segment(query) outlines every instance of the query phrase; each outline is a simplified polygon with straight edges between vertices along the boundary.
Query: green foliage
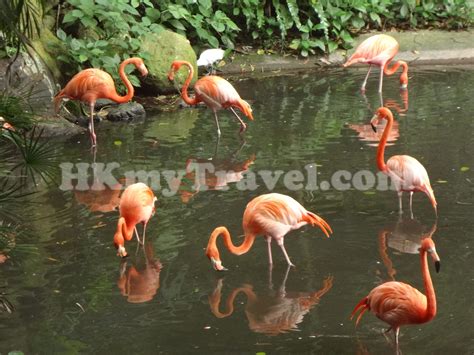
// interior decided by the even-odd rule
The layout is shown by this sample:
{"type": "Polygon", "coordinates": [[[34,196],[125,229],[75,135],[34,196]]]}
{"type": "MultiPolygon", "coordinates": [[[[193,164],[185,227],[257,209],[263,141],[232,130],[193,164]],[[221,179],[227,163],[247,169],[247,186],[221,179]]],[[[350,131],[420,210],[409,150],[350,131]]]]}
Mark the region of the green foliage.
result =
{"type": "Polygon", "coordinates": [[[20,96],[12,96],[4,93],[0,93],[0,117],[2,117],[9,123],[17,129],[23,129],[27,130],[33,127],[34,121],[34,116],[31,112],[30,108],[25,99],[20,96]]]}
{"type": "Polygon", "coordinates": [[[21,47],[25,48],[31,44],[30,40],[39,35],[41,22],[43,13],[43,8],[41,0],[0,0],[0,57],[11,56],[15,55],[21,47]]]}
{"type": "MultiPolygon", "coordinates": [[[[202,46],[234,48],[237,41],[251,41],[267,48],[278,46],[283,50],[290,48],[305,57],[318,51],[330,53],[339,48],[350,48],[355,34],[372,29],[436,27],[455,29],[466,28],[472,24],[473,12],[468,0],[319,0],[300,1],[296,0],[216,0],[143,0],[66,0],[70,7],[62,20],[68,34],[59,29],[58,36],[68,47],[69,55],[59,59],[74,64],[74,72],[86,66],[100,67],[115,75],[118,63],[127,56],[138,54],[140,38],[151,31],[157,32],[164,28],[168,28],[184,35],[194,44],[202,46]],[[86,32],[84,28],[95,28],[86,32]]],[[[139,83],[134,78],[134,85],[139,83]]]]}

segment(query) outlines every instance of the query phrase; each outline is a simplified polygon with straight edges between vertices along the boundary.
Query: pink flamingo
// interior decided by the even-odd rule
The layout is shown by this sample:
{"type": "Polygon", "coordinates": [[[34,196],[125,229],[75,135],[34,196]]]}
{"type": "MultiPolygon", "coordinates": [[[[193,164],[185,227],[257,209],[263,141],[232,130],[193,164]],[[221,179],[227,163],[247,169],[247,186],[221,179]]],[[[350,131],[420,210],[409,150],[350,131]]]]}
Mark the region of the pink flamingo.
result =
{"type": "Polygon", "coordinates": [[[88,104],[90,108],[90,118],[89,129],[93,147],[97,144],[93,118],[95,104],[97,99],[108,99],[118,103],[125,103],[131,100],[134,95],[134,89],[130,81],[125,74],[125,67],[129,64],[133,64],[140,72],[144,77],[149,73],[141,58],[134,57],[124,60],[119,67],[119,75],[127,89],[127,95],[121,96],[117,93],[113,79],[109,74],[101,70],[93,68],[83,70],[76,74],[54,98],[55,109],[58,113],[61,101],[64,99],[78,100],[88,104]]]}
{"type": "Polygon", "coordinates": [[[376,126],[382,118],[388,121],[378,147],[376,158],[378,169],[392,178],[398,193],[399,201],[399,212],[402,213],[402,196],[404,191],[410,192],[410,211],[412,215],[412,198],[413,192],[421,191],[427,195],[437,215],[437,204],[426,169],[423,166],[419,161],[412,157],[407,155],[396,155],[392,157],[385,164],[384,159],[385,148],[389,134],[393,124],[393,116],[390,110],[385,107],[380,107],[371,120],[372,129],[376,132],[376,126]]]}
{"type": "Polygon", "coordinates": [[[153,192],[148,186],[143,183],[136,183],[127,187],[121,196],[119,208],[120,212],[120,217],[117,225],[117,229],[114,238],[114,244],[117,251],[117,256],[126,257],[127,253],[124,246],[125,240],[130,241],[134,231],[138,242],[141,244],[145,244],[145,237],[146,227],[149,220],[155,213],[155,205],[156,198],[153,192]],[[140,241],[136,227],[138,223],[143,223],[144,225],[142,241],[140,241]]]}
{"type": "Polygon", "coordinates": [[[233,86],[226,80],[218,76],[211,75],[203,77],[197,81],[194,87],[195,91],[195,96],[190,98],[187,91],[194,73],[192,65],[186,61],[173,61],[168,77],[168,79],[173,82],[175,73],[184,65],[188,68],[188,76],[182,88],[181,94],[184,101],[189,105],[196,105],[200,102],[204,102],[214,113],[218,136],[221,136],[217,114],[217,110],[229,108],[241,125],[241,132],[246,129],[246,125],[234,110],[234,107],[238,108],[243,114],[253,121],[252,109],[246,101],[242,100],[233,86]]]}
{"type": "Polygon", "coordinates": [[[393,329],[395,336],[395,341],[398,348],[399,329],[402,325],[426,323],[434,318],[437,312],[436,297],[427,262],[427,254],[429,253],[435,262],[436,271],[439,272],[440,266],[440,259],[436,251],[434,242],[430,237],[422,240],[420,251],[421,266],[426,296],[411,286],[405,283],[394,281],[390,281],[382,284],[376,287],[356,305],[351,315],[351,320],[357,312],[361,310],[356,321],[356,327],[362,316],[367,310],[371,310],[380,319],[389,324],[387,332],[393,329]]]}
{"type": "Polygon", "coordinates": [[[332,229],[326,221],[315,214],[306,210],[302,205],[292,198],[288,196],[276,193],[271,193],[258,196],[248,203],[243,216],[243,226],[245,238],[241,245],[237,247],[233,245],[230,234],[226,227],[221,226],[215,229],[210,236],[206,250],[206,254],[210,260],[214,269],[219,271],[226,270],[222,264],[216,243],[218,236],[223,235],[226,248],[232,253],[238,255],[246,253],[252,246],[256,236],[261,235],[265,236],[267,243],[269,260],[269,264],[272,265],[271,241],[274,239],[280,247],[287,261],[288,265],[294,266],[289,257],[284,246],[284,237],[290,231],[298,229],[307,224],[319,227],[328,238],[329,236],[328,230],[332,234],[332,229]]]}
{"type": "Polygon", "coordinates": [[[396,61],[391,68],[388,67],[389,63],[397,53],[399,48],[399,44],[393,37],[383,34],[379,34],[370,37],[365,40],[358,46],[356,50],[346,62],[343,66],[346,67],[356,63],[364,63],[369,64],[369,69],[361,87],[361,91],[365,91],[367,80],[371,70],[372,65],[380,66],[379,93],[383,92],[382,91],[383,75],[393,75],[401,65],[404,68],[400,78],[401,89],[406,89],[408,84],[408,64],[403,61],[396,61]]]}

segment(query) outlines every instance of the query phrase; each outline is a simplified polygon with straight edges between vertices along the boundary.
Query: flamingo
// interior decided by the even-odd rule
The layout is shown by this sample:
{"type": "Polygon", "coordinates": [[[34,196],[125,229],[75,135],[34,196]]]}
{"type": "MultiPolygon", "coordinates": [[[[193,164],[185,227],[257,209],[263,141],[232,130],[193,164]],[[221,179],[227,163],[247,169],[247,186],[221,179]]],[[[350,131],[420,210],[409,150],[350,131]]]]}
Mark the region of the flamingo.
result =
{"type": "Polygon", "coordinates": [[[188,95],[188,88],[194,73],[192,65],[186,61],[173,61],[168,77],[169,80],[173,82],[175,73],[184,65],[188,68],[188,76],[182,88],[181,95],[184,101],[189,105],[196,105],[200,102],[204,102],[214,113],[218,136],[221,136],[217,114],[217,110],[229,108],[241,125],[241,132],[246,129],[246,125],[238,115],[234,109],[234,107],[238,108],[243,114],[253,121],[252,109],[246,101],[242,100],[233,86],[226,80],[218,76],[210,75],[202,78],[197,81],[194,87],[195,91],[195,95],[192,99],[188,95]]]}
{"type": "Polygon", "coordinates": [[[408,84],[408,64],[403,61],[396,61],[391,68],[387,67],[389,63],[397,53],[399,48],[399,44],[393,37],[383,34],[379,34],[370,37],[365,40],[358,46],[356,50],[346,62],[343,66],[346,67],[356,63],[364,63],[369,64],[369,69],[360,89],[364,92],[367,81],[372,65],[380,66],[379,93],[383,92],[382,91],[383,75],[393,75],[401,65],[404,68],[400,78],[401,89],[406,89],[408,84]]]}
{"type": "Polygon", "coordinates": [[[15,128],[2,117],[0,115],[0,130],[4,130],[15,131],[15,128]]]}
{"type": "Polygon", "coordinates": [[[119,208],[120,214],[116,232],[114,236],[114,244],[117,251],[117,256],[126,257],[127,253],[124,246],[125,240],[130,241],[134,230],[138,242],[141,244],[145,244],[145,237],[146,227],[149,220],[155,213],[155,202],[157,199],[151,189],[143,183],[136,183],[127,187],[121,196],[119,208]],[[143,223],[144,225],[142,241],[140,241],[136,227],[138,223],[143,223]]]}
{"type": "Polygon", "coordinates": [[[332,234],[332,229],[326,221],[315,214],[306,210],[302,205],[292,198],[286,195],[275,193],[271,193],[258,196],[248,203],[243,216],[243,226],[245,238],[242,244],[237,247],[233,245],[229,232],[226,227],[221,226],[215,229],[210,236],[206,250],[206,254],[210,260],[212,265],[215,270],[220,271],[226,270],[222,264],[216,243],[218,236],[223,235],[226,248],[233,254],[240,255],[248,252],[252,246],[256,236],[261,235],[265,236],[268,249],[269,264],[272,265],[271,241],[274,239],[282,250],[287,262],[289,266],[294,266],[287,253],[284,246],[284,238],[287,233],[308,224],[319,227],[328,238],[329,236],[328,230],[332,234]]]}
{"type": "Polygon", "coordinates": [[[376,132],[376,126],[382,119],[386,119],[387,123],[378,147],[376,157],[378,169],[392,178],[398,193],[399,201],[399,211],[402,215],[402,196],[404,191],[410,192],[410,212],[413,217],[412,206],[412,197],[414,192],[420,191],[426,193],[437,215],[437,204],[426,169],[419,161],[412,157],[407,155],[395,155],[388,159],[387,163],[384,162],[384,156],[385,148],[389,134],[393,124],[393,116],[390,110],[385,107],[380,107],[372,118],[370,122],[374,131],[376,132]]]}
{"type": "Polygon", "coordinates": [[[386,282],[376,287],[365,297],[357,304],[351,314],[351,320],[359,310],[361,310],[356,320],[356,327],[362,316],[367,310],[371,310],[380,319],[389,324],[387,331],[393,330],[395,334],[395,342],[398,348],[399,329],[402,325],[426,323],[435,317],[437,310],[435,293],[428,266],[427,259],[427,253],[429,253],[435,262],[436,273],[440,270],[440,259],[436,251],[434,242],[430,237],[422,240],[421,246],[419,250],[420,254],[422,274],[425,287],[426,296],[413,287],[405,283],[394,281],[386,282]]]}
{"type": "Polygon", "coordinates": [[[203,51],[197,61],[197,66],[204,66],[208,69],[208,73],[212,74],[214,71],[213,65],[223,59],[225,52],[225,51],[219,48],[214,48],[216,49],[208,49],[203,51]],[[210,72],[209,70],[210,67],[210,72]]]}
{"type": "Polygon", "coordinates": [[[60,104],[63,99],[67,99],[78,100],[89,105],[90,109],[90,118],[89,129],[93,147],[97,144],[93,118],[95,104],[97,99],[108,99],[118,103],[125,103],[131,100],[134,95],[134,89],[131,83],[125,73],[125,67],[129,64],[133,64],[140,72],[142,76],[146,76],[148,71],[141,58],[133,57],[124,60],[119,67],[119,75],[127,89],[127,94],[121,97],[117,92],[112,77],[107,73],[99,69],[92,68],[83,70],[76,74],[54,98],[55,108],[56,113],[59,113],[60,104]]]}

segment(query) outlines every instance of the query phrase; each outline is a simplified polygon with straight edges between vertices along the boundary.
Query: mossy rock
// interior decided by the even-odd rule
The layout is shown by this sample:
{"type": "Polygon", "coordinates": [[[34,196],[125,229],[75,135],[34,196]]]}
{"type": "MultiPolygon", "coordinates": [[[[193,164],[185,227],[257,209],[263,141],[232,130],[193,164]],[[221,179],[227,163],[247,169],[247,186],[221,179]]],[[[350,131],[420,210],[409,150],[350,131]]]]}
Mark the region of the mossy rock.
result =
{"type": "MultiPolygon", "coordinates": [[[[185,60],[191,63],[194,68],[194,75],[192,84],[197,80],[197,74],[196,55],[188,40],[183,36],[168,30],[164,30],[159,33],[155,33],[147,34],[142,40],[141,51],[148,53],[149,57],[145,62],[149,72],[144,86],[152,94],[163,94],[176,93],[176,89],[173,83],[168,80],[168,75],[171,65],[174,60],[185,60]]],[[[187,70],[184,67],[175,77],[175,82],[180,85],[183,84],[188,74],[187,70]]]]}
{"type": "Polygon", "coordinates": [[[35,49],[46,66],[51,72],[56,82],[61,82],[63,78],[64,68],[64,64],[57,59],[59,55],[64,55],[66,50],[62,41],[55,36],[50,30],[46,28],[41,28],[41,37],[33,41],[33,45],[35,49]]]}

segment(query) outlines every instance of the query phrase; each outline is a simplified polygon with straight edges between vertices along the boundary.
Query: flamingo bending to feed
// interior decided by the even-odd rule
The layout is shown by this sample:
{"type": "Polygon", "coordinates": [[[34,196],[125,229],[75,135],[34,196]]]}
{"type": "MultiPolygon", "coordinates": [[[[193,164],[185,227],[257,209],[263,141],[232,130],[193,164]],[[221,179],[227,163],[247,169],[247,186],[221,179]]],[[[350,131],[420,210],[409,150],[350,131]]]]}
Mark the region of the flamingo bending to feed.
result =
{"type": "Polygon", "coordinates": [[[233,86],[226,80],[218,76],[211,75],[203,77],[197,81],[194,87],[195,93],[194,97],[190,98],[188,94],[188,88],[194,74],[193,66],[188,61],[173,61],[168,77],[169,80],[173,82],[175,73],[184,65],[188,68],[188,76],[182,88],[181,95],[186,104],[191,105],[196,105],[200,102],[204,102],[214,113],[218,136],[221,135],[217,114],[217,110],[229,108],[241,125],[241,132],[246,129],[246,125],[238,115],[234,109],[234,107],[239,109],[243,114],[253,121],[252,109],[246,101],[242,100],[233,86]]]}
{"type": "Polygon", "coordinates": [[[143,183],[136,183],[127,187],[121,196],[119,208],[120,212],[120,217],[117,225],[117,229],[114,238],[114,245],[117,250],[117,256],[126,257],[127,253],[124,246],[125,240],[131,240],[134,231],[139,244],[145,244],[145,237],[146,227],[149,220],[155,213],[155,202],[157,199],[151,189],[143,183]],[[140,241],[136,227],[138,223],[143,223],[144,227],[142,240],[140,241]]]}
{"type": "Polygon", "coordinates": [[[399,329],[402,325],[426,323],[435,317],[437,310],[435,293],[428,266],[427,259],[427,253],[429,253],[435,262],[436,273],[440,270],[440,259],[436,251],[434,242],[430,237],[422,240],[420,251],[421,266],[426,296],[411,286],[405,283],[394,281],[386,282],[376,287],[365,297],[358,303],[352,312],[351,320],[360,309],[356,322],[356,327],[362,316],[367,310],[371,310],[380,319],[389,324],[387,332],[393,329],[395,336],[396,345],[398,346],[399,329]]]}
{"type": "Polygon", "coordinates": [[[388,67],[389,63],[397,53],[399,48],[399,44],[393,37],[383,34],[379,34],[370,37],[365,40],[358,46],[356,50],[346,62],[343,66],[346,67],[356,63],[364,63],[369,64],[369,69],[361,87],[361,91],[365,91],[367,80],[371,70],[372,65],[380,66],[379,93],[383,92],[382,91],[383,75],[393,75],[401,65],[404,68],[400,78],[401,89],[406,89],[408,84],[408,64],[405,62],[400,60],[395,62],[391,68],[388,67]]]}
{"type": "Polygon", "coordinates": [[[230,252],[237,255],[241,255],[249,251],[253,244],[256,236],[263,235],[267,242],[268,249],[269,265],[273,264],[271,249],[271,241],[274,239],[280,247],[289,265],[294,266],[287,253],[284,246],[284,238],[287,233],[308,224],[319,227],[328,238],[332,230],[326,221],[315,214],[306,210],[302,205],[292,198],[288,196],[276,193],[271,193],[258,196],[248,203],[243,216],[243,228],[245,236],[243,243],[239,246],[234,246],[232,242],[230,234],[226,227],[221,226],[215,229],[210,236],[206,250],[206,254],[210,260],[212,265],[215,270],[220,271],[226,270],[222,264],[216,243],[217,239],[221,234],[224,238],[225,246],[230,252]]]}
{"type": "Polygon", "coordinates": [[[108,99],[118,103],[125,103],[131,100],[134,95],[134,89],[130,81],[125,74],[125,67],[129,64],[133,64],[140,72],[142,76],[146,76],[148,71],[141,58],[134,57],[124,60],[119,67],[119,75],[127,89],[127,95],[121,96],[117,93],[113,79],[109,74],[99,69],[92,68],[83,70],[76,74],[54,98],[55,107],[56,113],[59,112],[60,104],[63,99],[67,99],[78,100],[89,105],[90,109],[90,118],[89,129],[93,147],[97,144],[93,118],[95,104],[97,99],[108,99]]]}
{"type": "Polygon", "coordinates": [[[421,191],[427,195],[437,215],[437,204],[426,169],[419,161],[412,157],[407,155],[395,155],[388,159],[387,163],[384,162],[384,156],[385,148],[389,134],[393,124],[393,116],[390,110],[385,107],[381,107],[376,112],[370,122],[374,131],[376,131],[376,126],[381,119],[386,119],[387,123],[378,147],[376,157],[378,169],[392,178],[398,193],[399,201],[399,212],[402,213],[402,196],[404,191],[410,192],[410,210],[412,216],[412,200],[413,192],[421,191]]]}

